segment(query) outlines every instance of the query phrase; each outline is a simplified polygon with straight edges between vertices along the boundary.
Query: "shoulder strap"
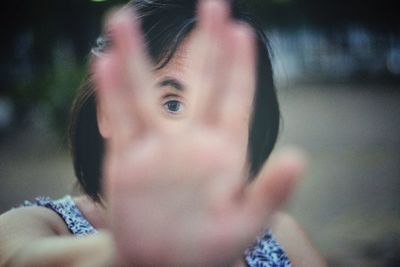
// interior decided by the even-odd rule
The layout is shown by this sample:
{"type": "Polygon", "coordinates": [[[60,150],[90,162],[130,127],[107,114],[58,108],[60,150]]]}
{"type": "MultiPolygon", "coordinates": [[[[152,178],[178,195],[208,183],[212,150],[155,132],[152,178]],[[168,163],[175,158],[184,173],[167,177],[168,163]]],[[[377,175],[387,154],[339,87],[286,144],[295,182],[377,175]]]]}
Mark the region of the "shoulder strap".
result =
{"type": "Polygon", "coordinates": [[[59,215],[64,221],[71,233],[78,236],[84,236],[93,234],[98,232],[82,214],[76,205],[74,201],[70,195],[68,195],[58,200],[54,200],[48,197],[40,197],[36,198],[34,202],[25,201],[23,205],[26,206],[38,206],[45,207],[50,209],[59,215]]]}
{"type": "Polygon", "coordinates": [[[263,234],[259,236],[253,246],[248,249],[245,253],[245,261],[248,267],[270,267],[274,266],[279,267],[291,267],[292,265],[287,255],[280,244],[276,240],[268,228],[263,234]]]}

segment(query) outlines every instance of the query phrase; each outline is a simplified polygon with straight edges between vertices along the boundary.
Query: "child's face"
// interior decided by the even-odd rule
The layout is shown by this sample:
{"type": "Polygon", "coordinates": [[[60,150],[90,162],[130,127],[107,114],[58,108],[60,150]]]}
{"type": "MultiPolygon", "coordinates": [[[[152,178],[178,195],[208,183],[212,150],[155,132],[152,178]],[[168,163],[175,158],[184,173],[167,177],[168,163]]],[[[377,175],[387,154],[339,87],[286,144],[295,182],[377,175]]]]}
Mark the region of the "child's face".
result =
{"type": "MultiPolygon", "coordinates": [[[[184,41],[171,60],[165,67],[155,72],[156,84],[157,91],[155,95],[156,101],[155,105],[160,111],[160,115],[168,125],[171,131],[178,131],[184,127],[192,118],[191,116],[197,93],[193,90],[201,90],[201,87],[190,87],[190,69],[192,65],[191,48],[188,44],[190,36],[188,40],[184,41]]],[[[249,95],[248,99],[242,99],[242,102],[236,107],[240,112],[241,116],[237,117],[232,117],[231,120],[236,121],[236,125],[235,129],[240,136],[241,141],[240,146],[242,148],[243,160],[246,160],[250,122],[251,114],[253,110],[252,104],[254,95],[249,95]]],[[[254,73],[253,81],[254,87],[256,78],[254,73]]],[[[228,66],[221,66],[222,68],[228,66]]]]}
{"type": "MultiPolygon", "coordinates": [[[[189,36],[182,43],[166,66],[154,72],[155,84],[151,90],[154,90],[153,97],[153,102],[154,108],[157,112],[164,127],[171,133],[176,133],[182,130],[189,125],[190,120],[193,119],[193,110],[195,106],[201,86],[192,87],[190,79],[191,75],[190,71],[193,64],[192,52],[193,48],[190,44],[191,37],[189,36]]],[[[254,93],[246,96],[236,107],[236,115],[230,118],[235,126],[234,128],[237,132],[233,135],[239,136],[237,145],[240,147],[240,153],[243,160],[243,167],[247,162],[247,154],[249,131],[251,115],[253,110],[253,101],[254,93]]],[[[100,132],[105,139],[114,137],[107,125],[101,122],[100,128],[100,132]]],[[[252,78],[253,88],[248,88],[254,92],[256,77],[255,72],[252,78]]],[[[228,68],[228,62],[223,66],[217,66],[220,68],[228,68]]],[[[218,68],[214,71],[218,72],[218,68]]]]}

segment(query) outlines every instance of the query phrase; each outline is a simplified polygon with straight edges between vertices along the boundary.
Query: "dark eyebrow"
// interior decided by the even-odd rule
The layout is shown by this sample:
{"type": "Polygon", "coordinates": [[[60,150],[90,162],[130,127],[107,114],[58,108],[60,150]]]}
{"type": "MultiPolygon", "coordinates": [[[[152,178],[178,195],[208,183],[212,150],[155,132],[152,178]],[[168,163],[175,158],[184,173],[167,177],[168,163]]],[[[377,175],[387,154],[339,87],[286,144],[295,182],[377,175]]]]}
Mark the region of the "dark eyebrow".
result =
{"type": "Polygon", "coordinates": [[[164,87],[168,86],[172,87],[177,90],[180,91],[185,91],[186,89],[184,85],[181,82],[174,78],[168,77],[166,77],[157,84],[159,88],[160,87],[164,87]]]}

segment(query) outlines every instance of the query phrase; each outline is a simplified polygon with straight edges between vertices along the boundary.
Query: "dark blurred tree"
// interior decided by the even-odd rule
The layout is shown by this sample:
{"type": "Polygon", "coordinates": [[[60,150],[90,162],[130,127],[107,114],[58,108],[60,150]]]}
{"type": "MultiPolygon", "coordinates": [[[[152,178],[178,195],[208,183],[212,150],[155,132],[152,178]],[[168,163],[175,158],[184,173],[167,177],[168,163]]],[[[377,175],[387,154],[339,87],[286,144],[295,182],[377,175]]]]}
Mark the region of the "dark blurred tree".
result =
{"type": "MultiPolygon", "coordinates": [[[[100,32],[102,18],[104,14],[112,5],[128,2],[123,0],[96,1],[92,0],[23,0],[15,1],[9,0],[2,3],[2,15],[0,19],[3,40],[0,44],[0,96],[11,97],[16,105],[18,113],[23,114],[33,105],[40,103],[46,103],[53,112],[56,121],[66,121],[67,112],[73,95],[83,75],[87,54],[100,32]],[[72,49],[70,55],[73,59],[74,63],[63,68],[63,64],[55,61],[55,49],[64,45],[72,49]]],[[[319,27],[329,33],[349,24],[360,24],[378,32],[391,32],[400,33],[400,18],[394,5],[390,0],[375,1],[371,0],[333,0],[329,1],[313,0],[238,0],[249,6],[264,26],[269,27],[296,28],[311,25],[319,27]]]]}
{"type": "Polygon", "coordinates": [[[55,125],[64,127],[72,97],[83,75],[83,70],[89,50],[100,31],[102,18],[107,9],[112,5],[120,1],[112,1],[97,3],[91,1],[75,0],[62,1],[58,0],[22,0],[18,1],[6,1],[2,6],[2,14],[0,22],[3,27],[3,40],[0,44],[0,97],[10,97],[15,105],[16,115],[16,122],[23,121],[23,117],[30,108],[38,104],[45,105],[50,109],[55,125]],[[72,48],[70,63],[63,67],[55,60],[56,48],[66,46],[72,48]]]}

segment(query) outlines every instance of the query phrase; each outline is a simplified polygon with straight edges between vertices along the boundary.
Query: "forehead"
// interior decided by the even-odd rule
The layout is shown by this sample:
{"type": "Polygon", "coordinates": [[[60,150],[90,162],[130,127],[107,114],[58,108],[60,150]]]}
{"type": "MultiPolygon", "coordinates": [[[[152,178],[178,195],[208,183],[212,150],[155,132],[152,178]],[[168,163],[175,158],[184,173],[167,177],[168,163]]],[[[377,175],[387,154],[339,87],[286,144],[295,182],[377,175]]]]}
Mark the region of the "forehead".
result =
{"type": "MultiPolygon", "coordinates": [[[[199,44],[194,42],[193,32],[183,40],[176,50],[171,58],[165,66],[160,69],[156,70],[155,75],[158,82],[168,77],[177,80],[183,87],[193,91],[190,89],[199,89],[203,86],[193,85],[191,79],[192,78],[201,84],[201,80],[208,77],[201,76],[197,76],[201,73],[196,73],[197,69],[201,69],[202,75],[208,75],[212,72],[218,72],[217,74],[213,73],[211,76],[218,79],[226,79],[215,81],[220,86],[226,84],[226,85],[230,84],[232,77],[231,75],[235,75],[234,73],[238,74],[238,68],[235,68],[232,64],[232,57],[228,58],[224,57],[226,61],[221,63],[217,60],[212,60],[208,54],[208,58],[198,58],[199,44]],[[218,68],[210,64],[211,61],[218,61],[218,68]],[[203,66],[204,64],[208,66],[203,66]]],[[[253,88],[246,88],[254,93],[249,94],[245,94],[246,96],[242,103],[246,106],[252,106],[253,99],[255,95],[256,88],[257,72],[255,68],[250,77],[244,78],[249,82],[239,83],[253,88]]]]}
{"type": "Polygon", "coordinates": [[[191,65],[192,57],[190,57],[190,46],[188,45],[188,41],[189,37],[186,37],[178,47],[174,53],[172,57],[164,67],[156,70],[156,76],[159,77],[168,76],[172,76],[184,82],[186,77],[185,77],[188,69],[191,65]]]}

